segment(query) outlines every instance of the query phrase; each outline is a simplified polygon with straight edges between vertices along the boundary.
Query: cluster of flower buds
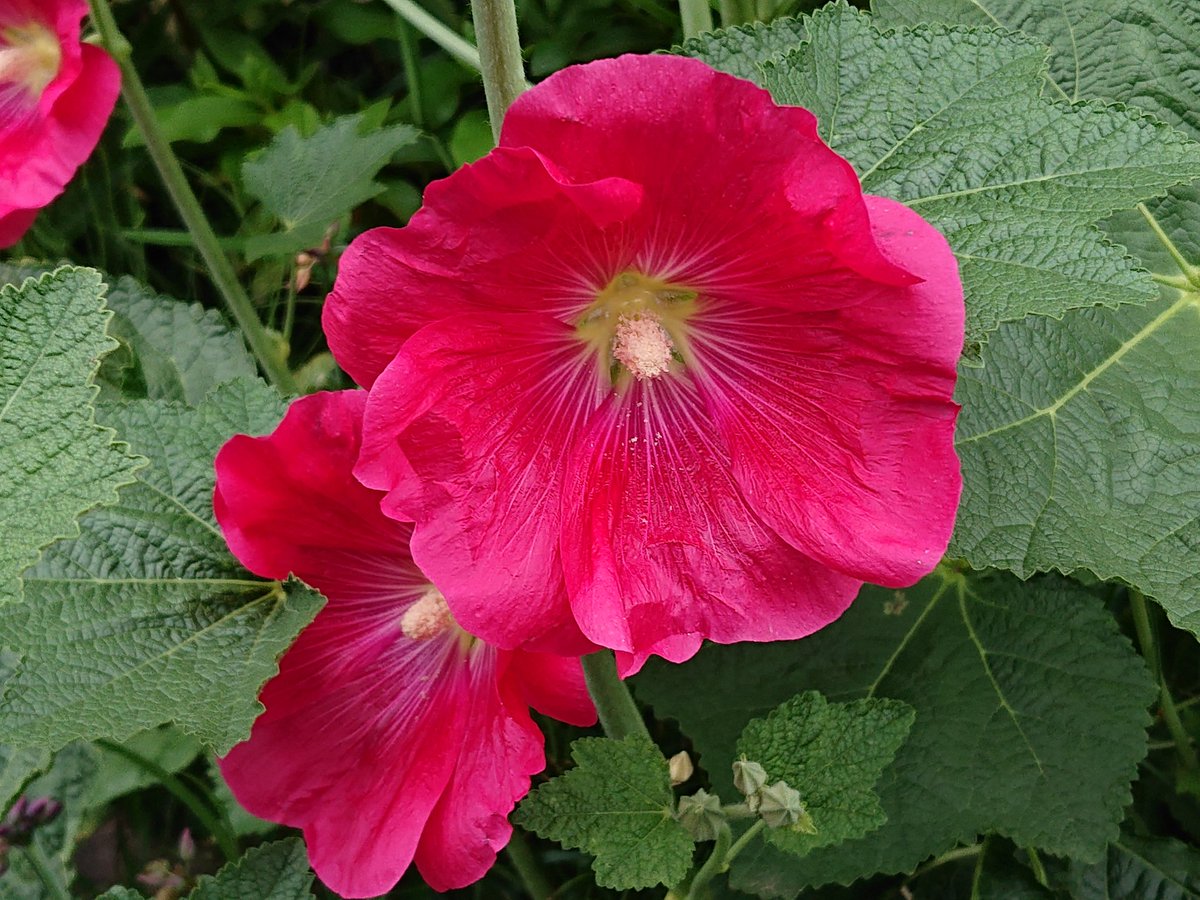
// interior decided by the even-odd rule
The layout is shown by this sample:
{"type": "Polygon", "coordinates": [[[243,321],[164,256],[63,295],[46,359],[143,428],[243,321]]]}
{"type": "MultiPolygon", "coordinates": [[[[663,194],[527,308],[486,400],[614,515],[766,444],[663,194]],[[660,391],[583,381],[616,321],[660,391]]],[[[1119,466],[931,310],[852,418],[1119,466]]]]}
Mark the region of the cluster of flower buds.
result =
{"type": "Polygon", "coordinates": [[[7,859],[9,850],[15,846],[28,846],[36,829],[56,818],[62,810],[62,804],[50,797],[42,797],[31,800],[22,795],[10,809],[0,824],[0,875],[8,869],[7,859]]]}
{"type": "Polygon", "coordinates": [[[782,780],[769,783],[769,776],[761,764],[742,757],[733,764],[735,788],[745,796],[748,809],[757,815],[771,828],[787,828],[807,834],[815,834],[817,830],[801,799],[800,793],[782,780]]]}

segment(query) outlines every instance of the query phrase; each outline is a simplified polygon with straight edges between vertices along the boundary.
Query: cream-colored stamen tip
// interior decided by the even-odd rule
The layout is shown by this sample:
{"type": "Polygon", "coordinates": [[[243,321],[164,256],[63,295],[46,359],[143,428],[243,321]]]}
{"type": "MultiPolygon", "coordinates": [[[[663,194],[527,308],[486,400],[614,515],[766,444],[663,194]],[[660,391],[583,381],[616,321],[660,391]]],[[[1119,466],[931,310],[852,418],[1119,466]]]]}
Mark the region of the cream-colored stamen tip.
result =
{"type": "Polygon", "coordinates": [[[0,83],[15,83],[25,88],[32,97],[37,99],[58,74],[62,59],[61,47],[54,32],[38,22],[32,22],[24,26],[12,26],[0,30],[0,83]]]}
{"type": "Polygon", "coordinates": [[[439,590],[431,586],[422,597],[406,610],[401,619],[400,626],[405,636],[414,640],[425,640],[443,633],[453,627],[455,623],[445,599],[439,590]]]}
{"type": "Polygon", "coordinates": [[[612,341],[612,355],[639,380],[657,377],[667,372],[671,361],[674,344],[658,316],[651,313],[642,313],[631,316],[623,315],[619,318],[612,341]]]}

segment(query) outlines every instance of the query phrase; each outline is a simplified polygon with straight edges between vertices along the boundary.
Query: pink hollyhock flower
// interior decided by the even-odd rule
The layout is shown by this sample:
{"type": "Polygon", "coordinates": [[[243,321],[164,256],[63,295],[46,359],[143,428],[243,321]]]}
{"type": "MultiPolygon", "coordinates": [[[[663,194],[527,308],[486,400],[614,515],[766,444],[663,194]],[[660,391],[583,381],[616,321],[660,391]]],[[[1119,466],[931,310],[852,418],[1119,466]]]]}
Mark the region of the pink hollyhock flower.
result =
{"type": "Polygon", "coordinates": [[[482,877],[512,833],[506,817],[544,766],[542,735],[529,717],[528,706],[580,726],[596,721],[578,659],[499,649],[472,638],[456,624],[439,592],[413,563],[408,547],[412,527],[381,515],[378,495],[355,481],[350,470],[359,450],[364,392],[314,394],[294,402],[277,430],[267,437],[234,436],[218,453],[214,508],[232,551],[251,570],[270,579],[295,574],[326,594],[329,602],[281,660],[279,673],[262,690],[264,709],[248,740],[234,747],[219,765],[234,794],[253,814],[303,829],[313,867],[327,886],[347,897],[373,897],[390,889],[413,861],[427,882],[438,890],[461,887],[482,877]]]}
{"type": "Polygon", "coordinates": [[[324,313],[325,328],[337,360],[359,383],[370,386],[359,478],[387,493],[384,512],[415,521],[413,556],[441,587],[461,625],[499,646],[579,651],[580,638],[615,649],[626,674],[652,653],[678,662],[691,656],[705,638],[720,642],[797,638],[840,616],[864,581],[903,587],[932,570],[947,547],[962,484],[953,447],[955,367],[963,342],[964,306],[955,260],[943,237],[915,213],[891,199],[863,195],[853,168],[822,143],[810,112],[776,105],[765,91],[693,60],[666,56],[630,56],[565,69],[521,96],[507,115],[498,150],[427,189],[424,206],[404,229],[373,229],[351,244],[324,313]]]}
{"type": "Polygon", "coordinates": [[[120,73],[115,63],[102,49],[80,42],[81,22],[88,12],[87,0],[0,0],[0,248],[16,243],[32,223],[38,211],[58,196],[96,145],[115,104],[120,87],[120,73]]]}

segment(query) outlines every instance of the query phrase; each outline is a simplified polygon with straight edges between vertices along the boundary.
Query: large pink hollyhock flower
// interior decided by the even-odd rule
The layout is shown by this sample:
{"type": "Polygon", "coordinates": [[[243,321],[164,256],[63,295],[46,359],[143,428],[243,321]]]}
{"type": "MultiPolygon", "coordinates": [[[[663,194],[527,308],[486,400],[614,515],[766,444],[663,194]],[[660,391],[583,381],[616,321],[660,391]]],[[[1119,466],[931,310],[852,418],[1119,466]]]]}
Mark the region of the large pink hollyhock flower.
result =
{"type": "Polygon", "coordinates": [[[359,450],[364,392],[315,394],[294,402],[277,430],[267,437],[234,436],[218,453],[215,511],[232,551],[249,569],[268,578],[281,578],[292,572],[326,594],[329,602],[281,660],[279,674],[265,685],[260,698],[267,709],[255,723],[250,737],[221,760],[221,770],[237,798],[255,815],[303,829],[312,865],[325,884],[345,897],[372,897],[390,890],[413,860],[428,884],[440,890],[464,886],[483,876],[512,833],[506,817],[544,763],[542,735],[529,717],[528,706],[577,725],[596,721],[578,659],[497,649],[466,634],[453,620],[440,593],[413,563],[408,547],[411,527],[381,515],[378,494],[355,481],[350,470],[359,450]]]}
{"type": "Polygon", "coordinates": [[[955,367],[963,342],[964,306],[955,260],[943,237],[915,213],[890,199],[863,195],[853,168],[822,143],[810,112],[776,105],[765,91],[690,59],[629,56],[566,69],[521,96],[508,113],[498,150],[427,189],[424,206],[404,229],[374,229],[350,245],[323,320],[336,359],[370,391],[358,477],[387,493],[384,512],[415,520],[413,556],[441,587],[462,626],[501,646],[569,647],[568,624],[594,643],[616,649],[626,674],[653,652],[678,662],[691,656],[705,637],[719,642],[800,638],[837,618],[865,581],[903,587],[931,571],[948,545],[961,487],[953,444],[955,367]]]}
{"type": "Polygon", "coordinates": [[[101,49],[81,42],[81,22],[88,11],[87,0],[0,0],[0,249],[16,243],[32,223],[38,211],[58,196],[96,145],[115,104],[121,86],[117,64],[101,49]]]}

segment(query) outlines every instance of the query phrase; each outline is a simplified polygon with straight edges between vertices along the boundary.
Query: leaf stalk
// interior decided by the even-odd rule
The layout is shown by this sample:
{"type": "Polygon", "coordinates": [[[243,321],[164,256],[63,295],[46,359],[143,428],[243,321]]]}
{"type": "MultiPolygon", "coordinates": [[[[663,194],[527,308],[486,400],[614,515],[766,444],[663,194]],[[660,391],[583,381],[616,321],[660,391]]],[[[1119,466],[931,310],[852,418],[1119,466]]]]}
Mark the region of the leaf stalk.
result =
{"type": "Polygon", "coordinates": [[[472,0],[471,5],[486,99],[494,138],[498,143],[504,115],[515,100],[526,88],[514,0],[472,0]]]}
{"type": "Polygon", "coordinates": [[[613,653],[607,649],[581,657],[587,687],[596,707],[601,724],[607,736],[618,741],[632,735],[640,736],[648,743],[653,743],[648,730],[627,686],[618,676],[613,653]]]}

